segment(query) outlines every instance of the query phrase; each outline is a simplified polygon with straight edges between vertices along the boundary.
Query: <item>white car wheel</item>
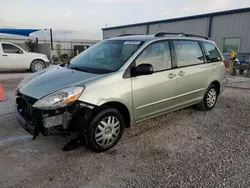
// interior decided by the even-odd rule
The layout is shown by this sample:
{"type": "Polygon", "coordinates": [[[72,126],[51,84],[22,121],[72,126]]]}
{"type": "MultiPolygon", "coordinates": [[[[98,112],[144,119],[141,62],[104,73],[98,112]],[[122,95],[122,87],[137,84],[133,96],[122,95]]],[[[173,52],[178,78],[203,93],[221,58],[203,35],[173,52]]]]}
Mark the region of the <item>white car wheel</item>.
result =
{"type": "Polygon", "coordinates": [[[34,60],[36,61],[32,62],[31,66],[31,70],[32,72],[36,72],[44,69],[45,67],[46,69],[44,62],[40,60],[34,60]]]}

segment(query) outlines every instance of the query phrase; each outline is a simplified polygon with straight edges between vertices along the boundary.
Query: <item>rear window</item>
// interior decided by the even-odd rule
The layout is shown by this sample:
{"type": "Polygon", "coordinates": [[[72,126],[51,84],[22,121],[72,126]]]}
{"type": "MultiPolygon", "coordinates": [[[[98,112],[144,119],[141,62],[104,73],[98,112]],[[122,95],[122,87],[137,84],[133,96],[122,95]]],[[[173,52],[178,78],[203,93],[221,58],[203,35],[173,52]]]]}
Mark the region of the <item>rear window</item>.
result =
{"type": "Polygon", "coordinates": [[[204,59],[202,51],[198,42],[196,41],[178,40],[177,41],[173,41],[177,57],[177,61],[178,67],[193,65],[204,63],[204,59]]]}
{"type": "Polygon", "coordinates": [[[220,54],[218,50],[214,44],[206,42],[203,42],[203,45],[205,49],[206,56],[207,62],[215,62],[222,61],[221,55],[220,54]]]}

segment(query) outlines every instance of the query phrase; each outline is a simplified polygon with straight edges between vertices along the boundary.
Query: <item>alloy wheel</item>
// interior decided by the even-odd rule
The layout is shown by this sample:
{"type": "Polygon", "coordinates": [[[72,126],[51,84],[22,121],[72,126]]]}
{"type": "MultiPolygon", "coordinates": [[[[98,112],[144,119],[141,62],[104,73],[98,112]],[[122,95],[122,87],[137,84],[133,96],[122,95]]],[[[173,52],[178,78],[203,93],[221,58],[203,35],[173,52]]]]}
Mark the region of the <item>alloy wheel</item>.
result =
{"type": "Polygon", "coordinates": [[[43,68],[43,64],[39,63],[36,63],[34,66],[35,70],[38,71],[42,70],[43,68]]]}
{"type": "Polygon", "coordinates": [[[207,97],[206,101],[207,99],[207,106],[211,108],[212,107],[215,105],[217,97],[217,94],[215,88],[211,88],[208,93],[207,97]]]}
{"type": "Polygon", "coordinates": [[[118,119],[116,117],[112,116],[108,116],[101,120],[100,122],[96,128],[95,133],[95,140],[98,145],[102,147],[107,147],[113,144],[116,140],[117,139],[120,132],[120,123],[118,119]]]}

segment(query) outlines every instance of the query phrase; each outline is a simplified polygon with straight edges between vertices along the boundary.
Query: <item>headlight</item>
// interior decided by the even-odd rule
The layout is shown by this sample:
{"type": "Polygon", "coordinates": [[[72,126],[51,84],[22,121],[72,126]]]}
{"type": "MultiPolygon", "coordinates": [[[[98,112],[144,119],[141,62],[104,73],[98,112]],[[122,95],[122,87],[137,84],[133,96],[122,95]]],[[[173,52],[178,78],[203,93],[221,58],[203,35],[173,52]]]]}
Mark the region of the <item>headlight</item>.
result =
{"type": "Polygon", "coordinates": [[[72,87],[66,88],[64,89],[51,94],[37,101],[33,106],[35,108],[47,110],[50,110],[64,107],[68,105],[68,104],[77,100],[80,96],[84,89],[84,87],[80,86],[74,86],[72,87]]]}

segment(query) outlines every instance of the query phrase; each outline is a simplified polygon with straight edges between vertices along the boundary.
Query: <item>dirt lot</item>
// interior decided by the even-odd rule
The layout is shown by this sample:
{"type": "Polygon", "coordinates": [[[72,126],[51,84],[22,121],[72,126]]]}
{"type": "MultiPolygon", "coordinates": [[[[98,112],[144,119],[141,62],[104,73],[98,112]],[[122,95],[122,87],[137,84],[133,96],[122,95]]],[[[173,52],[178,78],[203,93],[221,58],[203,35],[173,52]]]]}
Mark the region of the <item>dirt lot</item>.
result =
{"type": "Polygon", "coordinates": [[[33,142],[31,136],[18,125],[13,114],[14,94],[15,89],[20,80],[2,80],[8,100],[0,104],[0,187],[92,187],[96,188],[101,187],[214,187],[250,187],[250,91],[243,88],[250,88],[250,80],[245,78],[231,78],[228,86],[241,87],[242,89],[228,87],[220,97],[215,109],[209,112],[199,111],[191,107],[140,123],[136,127],[126,130],[122,139],[116,147],[105,153],[96,154],[83,147],[71,152],[64,152],[60,149],[69,140],[61,137],[39,137],[33,142]]]}

